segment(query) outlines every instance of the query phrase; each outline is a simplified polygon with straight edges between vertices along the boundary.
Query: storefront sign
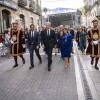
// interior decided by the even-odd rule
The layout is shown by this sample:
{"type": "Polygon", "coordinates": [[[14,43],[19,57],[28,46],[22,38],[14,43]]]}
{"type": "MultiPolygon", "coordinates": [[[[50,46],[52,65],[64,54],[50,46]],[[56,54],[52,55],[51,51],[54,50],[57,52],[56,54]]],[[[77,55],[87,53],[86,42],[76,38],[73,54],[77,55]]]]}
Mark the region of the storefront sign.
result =
{"type": "Polygon", "coordinates": [[[13,9],[17,10],[18,6],[17,3],[13,2],[15,1],[9,0],[0,0],[0,4],[4,5],[13,9]]]}

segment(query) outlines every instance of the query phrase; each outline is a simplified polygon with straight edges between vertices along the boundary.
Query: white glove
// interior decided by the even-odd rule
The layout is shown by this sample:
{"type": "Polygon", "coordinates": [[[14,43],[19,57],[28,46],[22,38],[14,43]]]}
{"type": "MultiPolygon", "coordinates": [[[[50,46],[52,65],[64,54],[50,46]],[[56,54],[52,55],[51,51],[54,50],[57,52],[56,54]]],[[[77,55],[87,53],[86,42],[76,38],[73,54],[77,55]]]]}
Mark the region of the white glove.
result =
{"type": "Polygon", "coordinates": [[[24,44],[22,44],[23,48],[26,48],[26,45],[24,44]]]}
{"type": "Polygon", "coordinates": [[[13,44],[15,43],[11,40],[10,39],[11,44],[13,44]]]}
{"type": "Polygon", "coordinates": [[[97,40],[95,41],[93,41],[93,45],[95,45],[99,44],[99,41],[97,40]]]}

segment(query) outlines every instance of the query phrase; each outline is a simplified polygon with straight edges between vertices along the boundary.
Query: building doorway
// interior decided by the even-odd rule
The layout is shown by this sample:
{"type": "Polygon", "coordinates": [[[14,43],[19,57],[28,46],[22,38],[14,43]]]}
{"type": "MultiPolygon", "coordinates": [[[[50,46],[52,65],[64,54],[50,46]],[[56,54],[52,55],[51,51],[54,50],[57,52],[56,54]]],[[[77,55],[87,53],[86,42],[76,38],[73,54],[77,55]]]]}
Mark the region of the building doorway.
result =
{"type": "Polygon", "coordinates": [[[3,24],[2,28],[5,29],[11,28],[10,27],[11,23],[10,18],[11,13],[7,10],[2,10],[2,18],[3,24]]]}

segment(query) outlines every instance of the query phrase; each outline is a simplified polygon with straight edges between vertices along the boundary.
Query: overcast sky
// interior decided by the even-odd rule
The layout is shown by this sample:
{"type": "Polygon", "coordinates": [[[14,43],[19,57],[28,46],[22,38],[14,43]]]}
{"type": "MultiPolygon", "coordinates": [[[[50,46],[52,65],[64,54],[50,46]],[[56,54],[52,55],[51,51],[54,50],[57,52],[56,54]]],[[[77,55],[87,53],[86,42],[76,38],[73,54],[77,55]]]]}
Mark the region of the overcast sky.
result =
{"type": "Polygon", "coordinates": [[[68,8],[81,8],[83,5],[83,0],[41,0],[42,2],[42,7],[44,7],[52,9],[59,7],[68,8]]]}

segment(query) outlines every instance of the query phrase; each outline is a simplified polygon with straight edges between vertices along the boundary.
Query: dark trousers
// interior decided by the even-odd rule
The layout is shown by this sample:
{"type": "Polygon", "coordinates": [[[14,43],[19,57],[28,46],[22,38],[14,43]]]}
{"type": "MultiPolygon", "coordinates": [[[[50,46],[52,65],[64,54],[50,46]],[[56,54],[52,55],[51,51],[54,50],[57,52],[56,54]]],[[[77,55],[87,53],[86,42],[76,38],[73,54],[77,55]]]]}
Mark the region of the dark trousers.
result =
{"type": "MultiPolygon", "coordinates": [[[[17,56],[14,56],[14,59],[16,65],[17,63],[18,65],[17,56]]],[[[18,56],[21,57],[23,62],[23,59],[24,61],[23,55],[18,56]]]]}
{"type": "Polygon", "coordinates": [[[99,59],[99,57],[91,57],[91,62],[94,62],[94,58],[95,60],[95,66],[97,66],[99,59]]]}
{"type": "Polygon", "coordinates": [[[41,62],[41,57],[39,53],[39,49],[34,48],[34,46],[30,46],[29,53],[30,51],[30,63],[32,67],[34,64],[34,50],[36,54],[36,55],[41,62]]]}
{"type": "Polygon", "coordinates": [[[49,68],[52,62],[52,55],[53,47],[45,47],[46,52],[48,56],[48,66],[49,68]]]}

